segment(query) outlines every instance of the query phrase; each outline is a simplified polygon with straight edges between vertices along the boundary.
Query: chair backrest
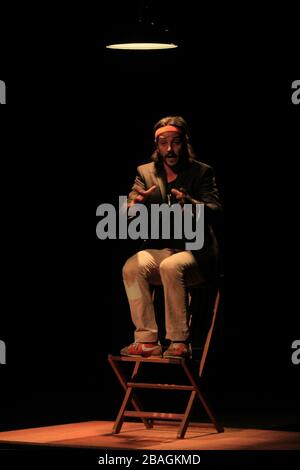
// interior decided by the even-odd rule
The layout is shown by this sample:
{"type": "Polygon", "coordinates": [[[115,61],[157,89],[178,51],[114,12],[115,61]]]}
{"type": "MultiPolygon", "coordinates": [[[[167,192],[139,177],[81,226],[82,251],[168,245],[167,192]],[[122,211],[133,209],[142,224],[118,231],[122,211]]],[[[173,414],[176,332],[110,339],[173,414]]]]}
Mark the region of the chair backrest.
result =
{"type": "Polygon", "coordinates": [[[217,318],[219,311],[223,275],[219,275],[212,283],[204,284],[194,287],[190,291],[190,325],[193,350],[193,358],[200,360],[199,371],[199,376],[202,376],[208,353],[212,340],[217,318]]]}
{"type": "Polygon", "coordinates": [[[215,325],[217,314],[219,309],[220,297],[220,289],[218,288],[215,299],[214,304],[212,317],[211,322],[206,338],[204,345],[203,350],[201,357],[199,369],[199,377],[203,376],[202,375],[206,360],[211,340],[215,325]]]}

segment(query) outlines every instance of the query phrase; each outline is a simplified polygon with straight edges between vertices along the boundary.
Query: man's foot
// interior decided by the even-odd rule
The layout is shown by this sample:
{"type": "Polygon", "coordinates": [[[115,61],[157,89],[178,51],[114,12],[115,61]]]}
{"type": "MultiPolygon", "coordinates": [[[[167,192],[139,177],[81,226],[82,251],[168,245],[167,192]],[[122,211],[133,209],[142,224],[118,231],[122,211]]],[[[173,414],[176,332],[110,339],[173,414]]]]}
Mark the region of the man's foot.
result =
{"type": "Polygon", "coordinates": [[[166,358],[190,358],[192,357],[192,353],[190,345],[182,342],[171,342],[171,343],[167,350],[163,353],[163,357],[166,358]]]}
{"type": "Polygon", "coordinates": [[[133,357],[160,357],[162,356],[162,352],[161,345],[157,343],[137,343],[136,342],[127,346],[122,349],[121,348],[120,354],[123,355],[133,357]]]}

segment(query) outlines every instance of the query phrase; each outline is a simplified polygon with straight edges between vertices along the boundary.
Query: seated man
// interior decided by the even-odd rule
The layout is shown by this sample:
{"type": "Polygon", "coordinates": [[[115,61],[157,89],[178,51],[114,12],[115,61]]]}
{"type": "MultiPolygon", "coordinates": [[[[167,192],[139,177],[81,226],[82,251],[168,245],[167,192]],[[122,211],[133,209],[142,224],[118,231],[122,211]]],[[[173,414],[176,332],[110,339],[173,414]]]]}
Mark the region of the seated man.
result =
{"type": "Polygon", "coordinates": [[[222,211],[212,167],[195,160],[194,153],[189,141],[189,134],[187,124],[181,116],[172,116],[161,119],[154,127],[154,135],[156,148],[152,156],[152,162],[138,167],[134,185],[128,199],[128,208],[140,203],[147,205],[168,203],[169,207],[172,203],[180,203],[183,211],[186,203],[191,204],[194,210],[199,203],[204,207],[204,243],[201,249],[192,250],[186,249],[186,240],[174,238],[166,239],[145,240],[141,250],[127,260],[123,268],[123,278],[135,331],[134,342],[120,351],[122,355],[130,356],[179,358],[191,357],[189,319],[187,304],[187,288],[205,283],[215,278],[218,264],[218,246],[211,224],[222,211]],[[166,339],[171,342],[164,354],[158,340],[158,331],[151,291],[151,285],[162,284],[164,290],[166,339]]]}

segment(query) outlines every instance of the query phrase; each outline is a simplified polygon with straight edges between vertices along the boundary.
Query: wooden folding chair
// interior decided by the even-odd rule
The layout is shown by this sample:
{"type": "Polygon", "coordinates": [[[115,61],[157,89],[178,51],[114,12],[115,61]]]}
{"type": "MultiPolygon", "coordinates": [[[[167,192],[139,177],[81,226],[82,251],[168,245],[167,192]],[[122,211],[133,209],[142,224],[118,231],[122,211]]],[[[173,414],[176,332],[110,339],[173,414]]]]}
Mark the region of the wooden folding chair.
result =
{"type": "Polygon", "coordinates": [[[113,434],[119,433],[126,417],[136,417],[141,419],[147,429],[153,428],[153,420],[173,420],[179,422],[179,426],[177,438],[184,438],[188,426],[190,422],[192,411],[198,397],[201,403],[217,432],[219,433],[224,431],[223,427],[218,423],[211,408],[203,394],[201,387],[201,380],[214,328],[219,307],[220,295],[220,290],[218,289],[214,300],[213,313],[201,356],[198,372],[196,374],[192,372],[191,360],[187,359],[154,358],[150,358],[119,356],[109,355],[108,360],[118,379],[125,392],[125,395],[117,416],[113,429],[113,434]],[[137,389],[153,389],[166,390],[189,391],[190,395],[184,413],[155,412],[145,411],[136,394],[137,389]],[[188,383],[184,385],[174,383],[170,384],[140,382],[139,378],[142,366],[150,363],[164,366],[169,365],[180,367],[181,370],[188,383]],[[121,368],[125,363],[132,363],[133,367],[132,372],[128,378],[121,368]],[[131,404],[134,410],[128,410],[131,404]]]}

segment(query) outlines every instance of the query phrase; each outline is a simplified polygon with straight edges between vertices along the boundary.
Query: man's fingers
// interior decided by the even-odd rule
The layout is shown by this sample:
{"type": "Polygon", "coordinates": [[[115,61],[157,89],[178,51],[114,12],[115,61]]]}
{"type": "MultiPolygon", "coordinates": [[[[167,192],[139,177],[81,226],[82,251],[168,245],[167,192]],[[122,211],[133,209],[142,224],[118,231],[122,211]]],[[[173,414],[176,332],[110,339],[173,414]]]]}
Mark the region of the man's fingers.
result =
{"type": "Polygon", "coordinates": [[[175,197],[176,195],[176,199],[182,199],[184,197],[184,193],[174,188],[172,190],[171,188],[171,192],[175,197]]]}
{"type": "Polygon", "coordinates": [[[132,189],[136,192],[140,194],[143,192],[141,191],[144,191],[142,188],[136,185],[134,185],[132,189]]]}
{"type": "Polygon", "coordinates": [[[171,193],[176,196],[178,195],[182,195],[182,192],[174,188],[172,190],[171,188],[171,193]]]}
{"type": "Polygon", "coordinates": [[[154,185],[153,186],[146,190],[145,190],[138,186],[134,186],[133,189],[138,193],[135,197],[134,199],[135,203],[140,202],[144,202],[147,197],[152,193],[154,192],[157,187],[158,186],[154,185]]]}
{"type": "Polygon", "coordinates": [[[144,195],[148,195],[154,192],[157,187],[158,186],[154,185],[153,186],[148,189],[149,190],[144,191],[144,195]]]}
{"type": "Polygon", "coordinates": [[[143,189],[137,186],[133,186],[135,187],[133,189],[138,193],[143,196],[147,196],[153,192],[154,192],[155,188],[158,186],[154,185],[153,186],[146,190],[143,189]]]}

